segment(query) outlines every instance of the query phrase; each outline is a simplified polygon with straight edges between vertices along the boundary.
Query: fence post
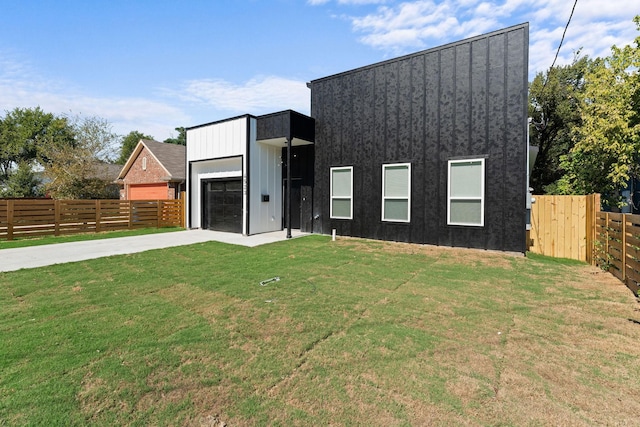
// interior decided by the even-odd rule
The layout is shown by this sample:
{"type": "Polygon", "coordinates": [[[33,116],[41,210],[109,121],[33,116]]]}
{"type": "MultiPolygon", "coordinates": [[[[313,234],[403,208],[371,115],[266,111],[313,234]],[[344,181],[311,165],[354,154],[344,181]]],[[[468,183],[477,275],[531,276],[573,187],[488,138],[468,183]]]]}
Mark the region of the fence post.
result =
{"type": "Polygon", "coordinates": [[[161,226],[162,208],[162,203],[164,203],[160,200],[158,200],[156,201],[157,207],[157,228],[160,228],[161,226]]]}
{"type": "Polygon", "coordinates": [[[95,227],[96,233],[101,231],[101,224],[100,226],[101,218],[101,200],[97,199],[95,202],[95,214],[96,218],[95,220],[96,224],[95,227]]]}
{"type": "Polygon", "coordinates": [[[604,253],[606,254],[607,263],[610,258],[609,247],[609,212],[605,213],[605,249],[604,253]]]}
{"type": "Polygon", "coordinates": [[[586,225],[587,229],[585,230],[587,239],[587,262],[593,266],[594,261],[593,252],[595,249],[596,227],[595,202],[595,198],[593,194],[589,194],[587,197],[587,212],[586,225]]]}
{"type": "Polygon", "coordinates": [[[54,204],[54,236],[59,236],[60,234],[60,201],[55,199],[54,204]]]}
{"type": "Polygon", "coordinates": [[[626,271],[627,267],[626,256],[627,251],[626,244],[626,229],[627,215],[623,213],[622,218],[622,273],[622,279],[623,283],[626,283],[626,271]]]}
{"type": "Polygon", "coordinates": [[[13,226],[14,208],[14,200],[8,200],[7,207],[7,240],[13,240],[13,230],[14,224],[13,226]]]}
{"type": "Polygon", "coordinates": [[[181,218],[180,223],[182,228],[186,228],[186,194],[183,190],[180,195],[180,203],[181,201],[180,214],[181,218]]]}
{"type": "Polygon", "coordinates": [[[127,200],[128,221],[128,228],[130,229],[132,228],[133,220],[133,203],[131,200],[127,200]]]}

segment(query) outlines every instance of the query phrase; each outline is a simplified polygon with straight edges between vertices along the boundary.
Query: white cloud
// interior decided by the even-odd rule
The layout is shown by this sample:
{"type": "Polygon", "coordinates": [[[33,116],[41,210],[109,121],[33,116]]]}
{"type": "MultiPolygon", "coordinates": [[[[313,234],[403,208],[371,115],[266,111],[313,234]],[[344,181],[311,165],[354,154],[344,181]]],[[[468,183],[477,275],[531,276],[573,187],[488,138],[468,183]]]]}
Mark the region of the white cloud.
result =
{"type": "MultiPolygon", "coordinates": [[[[523,22],[530,22],[530,72],[544,71],[551,65],[574,2],[563,0],[539,0],[535,2],[523,0],[415,0],[400,2],[388,2],[361,16],[349,16],[354,32],[362,34],[359,39],[362,43],[395,55],[430,47],[495,30],[523,22]]],[[[608,55],[612,44],[620,46],[632,43],[637,34],[632,18],[640,9],[640,0],[583,0],[578,3],[559,56],[557,64],[568,64],[573,58],[575,52],[582,48],[582,54],[594,57],[608,55]]]]}
{"type": "Polygon", "coordinates": [[[189,116],[179,109],[163,102],[140,98],[126,97],[102,97],[88,95],[71,84],[44,78],[32,69],[27,63],[5,56],[0,51],[0,111],[10,111],[16,108],[34,108],[38,106],[46,112],[57,114],[81,114],[85,116],[97,116],[107,120],[113,125],[113,129],[116,133],[125,134],[133,130],[137,130],[163,140],[175,133],[174,128],[191,122],[189,116]]]}
{"type": "Polygon", "coordinates": [[[310,104],[310,92],[304,81],[272,76],[258,76],[240,84],[218,79],[188,81],[171,88],[159,88],[155,94],[147,98],[137,97],[96,96],[81,88],[74,87],[73,82],[60,81],[44,78],[25,61],[17,60],[0,51],[0,112],[9,111],[15,108],[34,108],[38,106],[48,113],[73,115],[98,116],[110,122],[115,132],[123,135],[135,130],[151,135],[160,141],[175,135],[174,127],[195,125],[210,120],[241,113],[262,114],[291,108],[305,114],[309,114],[310,104]]]}
{"type": "Polygon", "coordinates": [[[232,113],[246,113],[259,114],[292,108],[302,113],[308,113],[310,102],[310,94],[305,82],[301,81],[274,76],[259,76],[241,84],[237,84],[219,79],[192,80],[185,83],[179,96],[185,101],[203,103],[216,109],[232,113]]]}
{"type": "MultiPolygon", "coordinates": [[[[560,65],[570,63],[575,53],[580,50],[582,55],[587,55],[591,57],[601,57],[609,55],[612,44],[622,46],[632,43],[638,33],[632,20],[633,16],[640,10],[640,0],[611,0],[604,2],[597,0],[582,0],[577,3],[574,14],[570,23],[556,64],[560,65]]],[[[546,0],[540,9],[536,10],[531,20],[530,51],[530,71],[545,71],[551,66],[572,8],[573,3],[559,0],[546,0]]]]}

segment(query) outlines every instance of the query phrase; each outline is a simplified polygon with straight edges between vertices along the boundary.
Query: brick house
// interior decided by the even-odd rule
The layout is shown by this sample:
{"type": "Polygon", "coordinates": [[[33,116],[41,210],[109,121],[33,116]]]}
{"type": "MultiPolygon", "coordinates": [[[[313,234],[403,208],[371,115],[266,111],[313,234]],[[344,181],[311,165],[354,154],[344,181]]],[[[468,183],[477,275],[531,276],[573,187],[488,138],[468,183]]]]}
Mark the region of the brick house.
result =
{"type": "Polygon", "coordinates": [[[120,191],[120,199],[133,200],[176,199],[180,197],[180,192],[184,191],[185,173],[185,160],[186,150],[184,146],[143,139],[139,142],[120,172],[117,181],[122,187],[120,191]]]}

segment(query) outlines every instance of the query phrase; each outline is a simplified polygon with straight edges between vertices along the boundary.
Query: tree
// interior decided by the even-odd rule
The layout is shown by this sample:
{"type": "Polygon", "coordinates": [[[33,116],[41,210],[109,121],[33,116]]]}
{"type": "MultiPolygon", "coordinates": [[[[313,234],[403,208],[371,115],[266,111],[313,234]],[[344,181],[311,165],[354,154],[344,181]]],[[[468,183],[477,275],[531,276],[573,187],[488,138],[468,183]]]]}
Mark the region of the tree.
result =
{"type": "MultiPolygon", "coordinates": [[[[601,193],[606,204],[614,206],[620,202],[619,191],[625,187],[631,178],[640,176],[640,112],[639,108],[640,86],[640,37],[636,37],[634,46],[627,45],[621,49],[613,45],[611,55],[603,59],[597,59],[585,77],[586,82],[584,95],[579,105],[582,123],[576,127],[574,134],[574,146],[567,155],[561,156],[561,165],[566,171],[558,186],[561,192],[577,194],[601,193]]],[[[640,31],[640,16],[636,16],[634,20],[640,31]]]]}
{"type": "Polygon", "coordinates": [[[175,130],[178,131],[178,136],[174,138],[168,138],[163,141],[164,143],[168,143],[186,146],[186,129],[183,127],[176,127],[175,130]]]}
{"type": "Polygon", "coordinates": [[[152,136],[146,135],[138,131],[132,131],[123,138],[119,157],[116,162],[118,164],[125,164],[140,140],[143,139],[153,140],[154,138],[152,136]]]}
{"type": "Polygon", "coordinates": [[[30,162],[23,162],[25,161],[19,163],[16,169],[5,182],[4,189],[0,193],[1,197],[19,198],[20,197],[39,197],[43,196],[41,185],[41,181],[36,175],[30,162]]]}
{"type": "MultiPolygon", "coordinates": [[[[44,112],[37,106],[33,109],[25,109],[17,108],[7,113],[0,121],[0,188],[7,197],[19,197],[7,192],[6,186],[14,173],[22,173],[21,177],[15,178],[19,181],[26,178],[26,168],[33,168],[46,163],[45,147],[52,145],[63,147],[73,146],[75,143],[72,131],[65,117],[59,117],[44,112]]],[[[16,188],[13,183],[11,188],[16,188]]]]}
{"type": "Polygon", "coordinates": [[[534,188],[534,194],[556,193],[556,183],[564,174],[560,161],[561,156],[566,155],[573,146],[572,132],[575,127],[580,125],[582,121],[578,105],[584,91],[585,80],[584,76],[592,61],[587,57],[580,57],[578,52],[571,65],[563,66],[557,66],[548,70],[546,74],[538,73],[530,85],[529,92],[529,115],[533,120],[530,129],[530,143],[540,149],[531,175],[530,185],[534,188]]]}
{"type": "Polygon", "coordinates": [[[110,177],[104,173],[107,164],[111,162],[113,154],[120,141],[120,137],[112,132],[110,122],[97,117],[83,117],[77,116],[70,119],[75,139],[75,146],[71,149],[54,145],[48,146],[46,151],[47,161],[44,172],[49,181],[46,185],[47,193],[55,198],[67,198],[71,199],[84,198],[108,198],[113,197],[112,189],[110,185],[115,177],[110,177]]]}

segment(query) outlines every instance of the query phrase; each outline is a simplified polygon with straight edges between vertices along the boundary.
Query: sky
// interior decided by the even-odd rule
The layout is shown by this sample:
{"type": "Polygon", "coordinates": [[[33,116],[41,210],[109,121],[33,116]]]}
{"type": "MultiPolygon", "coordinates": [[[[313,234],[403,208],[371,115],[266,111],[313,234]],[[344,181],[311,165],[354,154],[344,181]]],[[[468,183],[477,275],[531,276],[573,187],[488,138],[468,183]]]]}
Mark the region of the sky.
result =
{"type": "MultiPolygon", "coordinates": [[[[160,140],[177,136],[176,127],[190,127],[244,114],[260,115],[290,109],[310,114],[310,93],[305,83],[316,79],[525,22],[530,24],[529,77],[550,69],[574,3],[570,0],[223,0],[0,0],[0,116],[16,108],[36,108],[59,115],[95,116],[108,120],[114,132],[123,135],[136,130],[160,140]]],[[[612,45],[631,45],[639,34],[632,20],[640,11],[640,0],[578,0],[556,64],[569,65],[578,51],[593,58],[608,56],[612,45]]]]}

